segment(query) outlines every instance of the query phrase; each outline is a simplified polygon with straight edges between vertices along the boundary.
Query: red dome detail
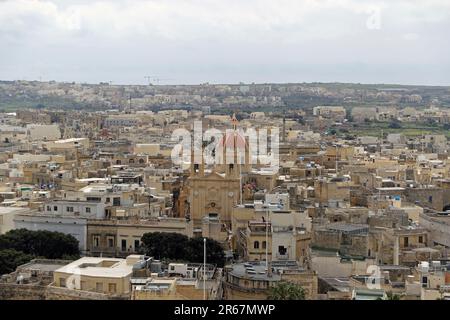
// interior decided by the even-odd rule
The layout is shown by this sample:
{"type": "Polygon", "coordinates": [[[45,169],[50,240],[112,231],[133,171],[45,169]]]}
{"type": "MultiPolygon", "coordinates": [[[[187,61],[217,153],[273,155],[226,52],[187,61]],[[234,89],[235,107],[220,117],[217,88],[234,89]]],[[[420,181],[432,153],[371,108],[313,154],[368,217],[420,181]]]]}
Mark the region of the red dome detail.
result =
{"type": "Polygon", "coordinates": [[[228,132],[220,139],[219,143],[219,147],[221,147],[224,145],[228,148],[233,148],[235,147],[241,149],[245,149],[246,147],[246,140],[244,136],[238,132],[228,132]]]}

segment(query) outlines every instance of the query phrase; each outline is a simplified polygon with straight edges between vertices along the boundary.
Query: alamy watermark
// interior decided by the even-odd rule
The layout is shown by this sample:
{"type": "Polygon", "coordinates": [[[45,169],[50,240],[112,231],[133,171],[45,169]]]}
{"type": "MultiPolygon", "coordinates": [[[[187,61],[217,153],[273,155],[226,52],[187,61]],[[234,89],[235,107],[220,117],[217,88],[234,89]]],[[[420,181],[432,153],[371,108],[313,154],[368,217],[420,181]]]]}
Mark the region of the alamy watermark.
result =
{"type": "Polygon", "coordinates": [[[242,128],[228,129],[222,131],[216,128],[209,128],[203,132],[202,121],[194,121],[192,132],[184,128],[175,129],[171,137],[173,142],[178,142],[171,151],[171,158],[174,164],[184,169],[188,169],[192,163],[197,164],[212,165],[233,164],[242,164],[268,166],[275,168],[279,168],[279,129],[276,127],[254,129],[256,128],[247,128],[245,132],[242,128]]]}

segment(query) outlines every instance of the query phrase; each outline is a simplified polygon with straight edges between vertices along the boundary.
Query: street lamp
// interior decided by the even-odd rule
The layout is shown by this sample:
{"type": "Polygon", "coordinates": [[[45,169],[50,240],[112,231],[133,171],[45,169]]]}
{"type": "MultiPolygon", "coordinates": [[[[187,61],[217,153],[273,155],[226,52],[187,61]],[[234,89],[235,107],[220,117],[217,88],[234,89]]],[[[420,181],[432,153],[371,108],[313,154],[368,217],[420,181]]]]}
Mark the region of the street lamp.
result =
{"type": "Polygon", "coordinates": [[[202,239],[204,240],[204,255],[203,272],[203,300],[206,300],[206,238],[202,239]]]}

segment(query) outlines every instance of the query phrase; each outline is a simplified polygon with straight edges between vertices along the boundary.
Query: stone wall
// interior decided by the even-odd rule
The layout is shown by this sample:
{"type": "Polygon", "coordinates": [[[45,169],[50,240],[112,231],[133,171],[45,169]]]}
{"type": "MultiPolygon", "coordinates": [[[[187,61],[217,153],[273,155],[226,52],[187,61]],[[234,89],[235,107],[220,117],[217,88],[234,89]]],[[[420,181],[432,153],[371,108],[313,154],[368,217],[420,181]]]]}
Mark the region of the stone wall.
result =
{"type": "Polygon", "coordinates": [[[313,233],[313,237],[312,244],[314,247],[321,248],[339,250],[340,246],[340,234],[337,232],[332,231],[328,230],[315,230],[313,233]]]}
{"type": "Polygon", "coordinates": [[[128,300],[131,298],[127,295],[121,296],[111,296],[99,293],[76,290],[71,290],[71,289],[48,286],[32,285],[24,285],[0,283],[0,300],[128,300]]]}
{"type": "Polygon", "coordinates": [[[414,203],[419,202],[419,205],[429,207],[439,211],[442,211],[446,206],[450,204],[450,189],[430,188],[408,188],[406,191],[406,197],[410,202],[414,203]]]}

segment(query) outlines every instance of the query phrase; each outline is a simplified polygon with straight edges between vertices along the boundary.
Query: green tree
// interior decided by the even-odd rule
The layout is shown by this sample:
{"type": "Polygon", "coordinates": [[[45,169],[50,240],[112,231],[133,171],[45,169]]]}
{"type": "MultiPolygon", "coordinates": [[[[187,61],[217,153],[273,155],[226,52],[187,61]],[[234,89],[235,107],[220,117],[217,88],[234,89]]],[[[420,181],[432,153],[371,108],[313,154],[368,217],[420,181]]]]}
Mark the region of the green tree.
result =
{"type": "Polygon", "coordinates": [[[392,129],[398,129],[402,128],[402,127],[401,123],[397,120],[393,120],[389,125],[388,127],[392,129]]]}
{"type": "MultiPolygon", "coordinates": [[[[154,257],[158,259],[179,260],[191,262],[203,262],[204,257],[203,238],[198,237],[194,238],[188,238],[187,236],[176,233],[167,233],[156,232],[152,233],[147,233],[142,236],[141,240],[143,244],[143,251],[146,255],[154,257]]],[[[222,267],[224,263],[224,253],[220,243],[212,239],[207,238],[207,262],[215,264],[222,267]]]]}
{"type": "Polygon", "coordinates": [[[141,240],[143,244],[145,251],[147,255],[152,256],[158,259],[166,258],[167,259],[182,259],[186,256],[186,252],[188,243],[188,237],[177,233],[167,233],[156,232],[152,233],[148,233],[144,234],[141,240]]]}
{"type": "MultiPolygon", "coordinates": [[[[207,238],[206,243],[206,257],[207,263],[215,264],[220,267],[223,267],[225,260],[224,252],[222,247],[219,242],[209,238],[207,238]]],[[[198,237],[190,238],[188,243],[187,250],[187,254],[186,258],[191,262],[203,262],[204,258],[204,238],[198,237]]]]}
{"type": "Polygon", "coordinates": [[[0,250],[5,249],[11,249],[35,256],[39,256],[51,259],[59,259],[65,256],[71,256],[75,257],[79,256],[79,245],[78,240],[71,235],[64,234],[59,232],[43,231],[33,231],[25,229],[14,229],[0,236],[0,250]]]}
{"type": "Polygon", "coordinates": [[[348,122],[353,122],[354,120],[354,119],[351,113],[347,110],[347,117],[346,117],[348,122]]]}
{"type": "Polygon", "coordinates": [[[337,130],[333,128],[332,128],[328,130],[328,134],[331,135],[336,135],[337,134],[337,130]]]}
{"type": "Polygon", "coordinates": [[[388,300],[400,300],[400,295],[396,294],[394,294],[394,293],[390,291],[386,293],[387,298],[385,299],[388,300]]]}
{"type": "Polygon", "coordinates": [[[300,285],[290,282],[284,281],[280,281],[269,289],[268,300],[305,300],[305,293],[304,289],[300,285]]]}
{"type": "Polygon", "coordinates": [[[34,258],[33,256],[13,249],[7,249],[3,250],[0,250],[0,275],[7,274],[15,271],[17,267],[28,262],[34,258]]]}

